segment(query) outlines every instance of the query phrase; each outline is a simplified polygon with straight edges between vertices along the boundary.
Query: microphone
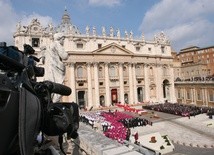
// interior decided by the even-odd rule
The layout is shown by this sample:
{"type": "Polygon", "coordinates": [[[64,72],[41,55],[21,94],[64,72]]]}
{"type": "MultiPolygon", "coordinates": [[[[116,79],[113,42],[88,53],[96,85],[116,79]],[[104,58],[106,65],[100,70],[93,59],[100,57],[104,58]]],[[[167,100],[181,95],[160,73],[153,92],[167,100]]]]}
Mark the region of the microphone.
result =
{"type": "Polygon", "coordinates": [[[51,93],[54,93],[67,96],[70,95],[72,91],[71,88],[61,84],[49,81],[46,81],[44,82],[46,86],[47,86],[51,93]]]}

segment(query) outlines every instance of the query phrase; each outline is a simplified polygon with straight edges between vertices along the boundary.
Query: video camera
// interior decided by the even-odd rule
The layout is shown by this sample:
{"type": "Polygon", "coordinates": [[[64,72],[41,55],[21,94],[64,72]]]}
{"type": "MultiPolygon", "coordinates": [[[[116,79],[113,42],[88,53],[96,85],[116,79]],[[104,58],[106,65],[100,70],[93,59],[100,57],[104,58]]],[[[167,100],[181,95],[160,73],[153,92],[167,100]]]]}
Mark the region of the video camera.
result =
{"type": "Polygon", "coordinates": [[[71,95],[71,89],[67,86],[49,81],[37,82],[36,77],[40,77],[44,76],[44,68],[36,66],[36,62],[39,62],[39,59],[33,55],[36,51],[29,45],[25,44],[23,53],[17,47],[11,46],[7,46],[5,42],[1,42],[0,45],[0,121],[1,125],[0,132],[0,155],[9,154],[19,154],[24,155],[39,154],[35,150],[43,145],[44,140],[42,135],[42,142],[39,144],[37,140],[38,134],[41,133],[50,136],[59,136],[59,143],[62,143],[62,135],[67,133],[67,138],[77,138],[78,134],[77,131],[79,127],[79,113],[78,106],[75,102],[69,103],[63,103],[61,102],[53,103],[51,99],[51,94],[56,93],[62,95],[71,95]]]}

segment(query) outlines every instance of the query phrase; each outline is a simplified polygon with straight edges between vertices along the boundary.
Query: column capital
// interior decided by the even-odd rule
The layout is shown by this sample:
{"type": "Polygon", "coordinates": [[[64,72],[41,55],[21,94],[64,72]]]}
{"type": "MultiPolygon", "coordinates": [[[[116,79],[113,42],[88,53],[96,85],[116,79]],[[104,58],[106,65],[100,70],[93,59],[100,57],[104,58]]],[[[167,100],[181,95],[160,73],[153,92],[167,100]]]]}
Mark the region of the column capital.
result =
{"type": "Polygon", "coordinates": [[[96,68],[98,66],[99,62],[93,62],[93,64],[96,68]]]}
{"type": "Polygon", "coordinates": [[[137,63],[135,62],[132,63],[133,67],[136,67],[137,63]]]}
{"type": "Polygon", "coordinates": [[[163,67],[163,65],[161,64],[156,64],[156,67],[163,67]]]}
{"type": "Polygon", "coordinates": [[[87,67],[89,67],[93,64],[91,62],[86,62],[87,67]]]}
{"type": "Polygon", "coordinates": [[[149,66],[149,64],[148,63],[144,63],[144,65],[147,69],[149,66]]]}
{"type": "Polygon", "coordinates": [[[74,67],[76,63],[74,62],[69,62],[68,65],[70,67],[74,67]]]}
{"type": "Polygon", "coordinates": [[[153,67],[157,65],[154,63],[150,63],[149,66],[153,66],[153,67]]]}
{"type": "Polygon", "coordinates": [[[105,67],[106,66],[109,66],[110,62],[104,62],[105,67]]]}
{"type": "Polygon", "coordinates": [[[132,66],[133,63],[132,62],[128,62],[128,66],[132,66]]]}
{"type": "Polygon", "coordinates": [[[119,62],[117,63],[121,66],[124,65],[124,62],[119,62]]]}

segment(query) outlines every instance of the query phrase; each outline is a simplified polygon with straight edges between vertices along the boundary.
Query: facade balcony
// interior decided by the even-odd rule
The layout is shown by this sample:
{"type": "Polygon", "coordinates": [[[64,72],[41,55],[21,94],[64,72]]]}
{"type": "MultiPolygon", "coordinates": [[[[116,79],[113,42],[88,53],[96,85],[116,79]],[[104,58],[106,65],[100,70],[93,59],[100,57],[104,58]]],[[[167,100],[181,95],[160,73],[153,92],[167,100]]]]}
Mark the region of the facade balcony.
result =
{"type": "Polygon", "coordinates": [[[83,82],[87,82],[87,78],[85,77],[76,77],[76,80],[78,83],[83,82]]]}
{"type": "Polygon", "coordinates": [[[208,78],[204,77],[206,78],[200,78],[202,77],[198,78],[200,77],[196,78],[193,78],[189,79],[191,78],[186,79],[182,79],[178,78],[173,82],[176,84],[214,84],[214,78],[210,79],[212,78],[208,78]]]}
{"type": "Polygon", "coordinates": [[[144,80],[144,75],[136,75],[136,79],[139,80],[144,80]]]}
{"type": "Polygon", "coordinates": [[[109,77],[111,81],[118,81],[119,80],[119,76],[111,76],[109,77]]]}
{"type": "Polygon", "coordinates": [[[188,77],[190,76],[182,77],[177,77],[174,82],[203,82],[207,81],[205,82],[214,81],[214,75],[208,75],[206,76],[198,76],[188,77]]]}

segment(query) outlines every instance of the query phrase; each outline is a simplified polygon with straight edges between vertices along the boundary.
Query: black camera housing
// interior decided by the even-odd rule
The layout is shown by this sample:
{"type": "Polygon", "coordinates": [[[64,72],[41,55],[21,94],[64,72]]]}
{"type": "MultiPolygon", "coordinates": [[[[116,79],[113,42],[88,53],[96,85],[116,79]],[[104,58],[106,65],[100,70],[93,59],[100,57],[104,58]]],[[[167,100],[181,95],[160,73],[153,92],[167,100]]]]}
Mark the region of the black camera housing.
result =
{"type": "Polygon", "coordinates": [[[57,93],[63,95],[70,95],[71,91],[69,87],[49,81],[40,82],[36,82],[36,77],[40,77],[44,75],[44,68],[35,66],[39,59],[32,55],[35,52],[31,46],[25,44],[23,52],[12,46],[6,46],[6,43],[0,41],[0,123],[3,125],[0,129],[0,154],[20,154],[24,155],[35,154],[35,147],[38,146],[37,137],[40,131],[49,136],[60,136],[66,132],[68,138],[77,138],[78,134],[77,131],[79,127],[79,111],[77,103],[65,103],[61,102],[57,103],[53,103],[50,97],[52,93],[57,93]]]}

